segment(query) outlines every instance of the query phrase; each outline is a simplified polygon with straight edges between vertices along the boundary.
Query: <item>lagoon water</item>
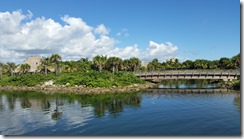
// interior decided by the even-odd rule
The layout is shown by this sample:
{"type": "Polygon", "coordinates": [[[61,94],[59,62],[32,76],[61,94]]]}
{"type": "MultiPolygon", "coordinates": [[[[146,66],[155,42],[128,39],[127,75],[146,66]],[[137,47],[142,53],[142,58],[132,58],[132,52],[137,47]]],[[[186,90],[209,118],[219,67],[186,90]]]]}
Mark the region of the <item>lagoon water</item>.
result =
{"type": "MultiPolygon", "coordinates": [[[[54,94],[46,94],[34,92],[0,92],[0,135],[57,135],[104,136],[147,136],[189,136],[193,135],[208,136],[223,136],[227,135],[236,136],[241,136],[240,97],[240,92],[231,92],[223,93],[219,92],[197,93],[178,93],[170,92],[148,93],[145,90],[144,92],[117,94],[95,95],[54,94]]],[[[158,87],[168,87],[162,84],[158,87]]]]}

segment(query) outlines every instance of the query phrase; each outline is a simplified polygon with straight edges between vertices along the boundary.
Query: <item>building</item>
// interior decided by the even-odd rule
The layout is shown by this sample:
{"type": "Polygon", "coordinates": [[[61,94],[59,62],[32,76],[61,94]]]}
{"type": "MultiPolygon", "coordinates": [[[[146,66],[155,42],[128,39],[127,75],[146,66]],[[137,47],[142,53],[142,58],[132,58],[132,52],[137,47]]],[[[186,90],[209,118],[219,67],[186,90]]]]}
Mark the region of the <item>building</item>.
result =
{"type": "MultiPolygon", "coordinates": [[[[31,73],[39,72],[38,66],[42,65],[41,64],[42,57],[40,56],[32,56],[28,58],[21,64],[29,64],[30,66],[30,68],[28,72],[33,72],[31,73]]],[[[19,72],[20,70],[20,66],[22,65],[19,65],[15,70],[15,72],[19,72]]]]}
{"type": "Polygon", "coordinates": [[[147,66],[149,63],[150,62],[142,61],[141,64],[141,66],[145,66],[143,67],[147,68],[147,66]]]}
{"type": "Polygon", "coordinates": [[[177,62],[175,61],[179,59],[176,58],[172,58],[168,60],[165,61],[168,62],[177,62]]]}

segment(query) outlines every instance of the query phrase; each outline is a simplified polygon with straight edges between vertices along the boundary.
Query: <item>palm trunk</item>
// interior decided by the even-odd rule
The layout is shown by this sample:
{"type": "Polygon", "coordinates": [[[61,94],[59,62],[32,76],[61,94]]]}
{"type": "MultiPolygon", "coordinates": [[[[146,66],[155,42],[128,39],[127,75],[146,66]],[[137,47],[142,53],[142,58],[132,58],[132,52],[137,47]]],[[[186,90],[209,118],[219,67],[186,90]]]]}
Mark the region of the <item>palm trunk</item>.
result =
{"type": "Polygon", "coordinates": [[[44,66],[45,70],[45,74],[47,77],[47,66],[46,65],[44,66]]]}
{"type": "Polygon", "coordinates": [[[2,78],[2,67],[0,67],[0,78],[2,78]]]}
{"type": "Polygon", "coordinates": [[[101,73],[102,69],[102,65],[99,65],[99,70],[101,73]]]}
{"type": "Polygon", "coordinates": [[[13,76],[13,71],[11,67],[10,70],[10,75],[13,76]]]}
{"type": "Polygon", "coordinates": [[[112,72],[113,70],[113,75],[114,73],[115,67],[113,65],[112,72]]]}
{"type": "Polygon", "coordinates": [[[62,71],[63,67],[61,66],[60,65],[59,72],[62,73],[62,71]]]}
{"type": "Polygon", "coordinates": [[[55,69],[55,73],[57,76],[58,72],[58,64],[56,62],[55,69]]]}

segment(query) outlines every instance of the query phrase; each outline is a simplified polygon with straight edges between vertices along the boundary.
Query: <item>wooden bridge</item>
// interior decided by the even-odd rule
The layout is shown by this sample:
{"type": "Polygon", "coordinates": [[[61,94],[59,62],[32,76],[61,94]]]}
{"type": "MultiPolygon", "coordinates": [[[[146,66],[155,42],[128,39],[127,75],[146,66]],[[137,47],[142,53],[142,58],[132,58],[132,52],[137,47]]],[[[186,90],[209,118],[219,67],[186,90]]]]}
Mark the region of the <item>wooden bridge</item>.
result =
{"type": "Polygon", "coordinates": [[[240,69],[223,70],[217,69],[219,70],[172,70],[154,71],[150,72],[140,71],[134,72],[134,76],[135,75],[141,79],[144,80],[151,80],[170,79],[219,79],[228,80],[237,79],[238,76],[240,76],[240,69]]]}

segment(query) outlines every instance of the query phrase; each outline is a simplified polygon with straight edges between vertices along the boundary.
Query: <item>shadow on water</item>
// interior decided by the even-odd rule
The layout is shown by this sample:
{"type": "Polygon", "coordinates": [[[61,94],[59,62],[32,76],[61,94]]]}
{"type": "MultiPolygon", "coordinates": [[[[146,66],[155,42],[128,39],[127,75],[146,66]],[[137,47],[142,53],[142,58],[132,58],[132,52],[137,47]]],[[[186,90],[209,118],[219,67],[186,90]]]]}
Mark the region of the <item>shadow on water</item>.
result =
{"type": "Polygon", "coordinates": [[[81,107],[88,107],[92,106],[94,111],[94,115],[97,117],[103,117],[107,113],[112,117],[117,117],[119,113],[123,111],[125,107],[131,107],[135,108],[140,107],[141,103],[141,96],[137,93],[128,93],[112,94],[90,95],[77,95],[69,93],[65,94],[48,94],[33,92],[0,92],[0,112],[6,109],[12,110],[12,111],[16,109],[16,103],[20,103],[21,109],[37,109],[41,111],[45,114],[50,114],[53,120],[58,120],[62,119],[63,112],[62,111],[62,105],[69,105],[73,104],[77,101],[81,107]],[[3,103],[5,97],[5,101],[8,103],[3,103]]]}

